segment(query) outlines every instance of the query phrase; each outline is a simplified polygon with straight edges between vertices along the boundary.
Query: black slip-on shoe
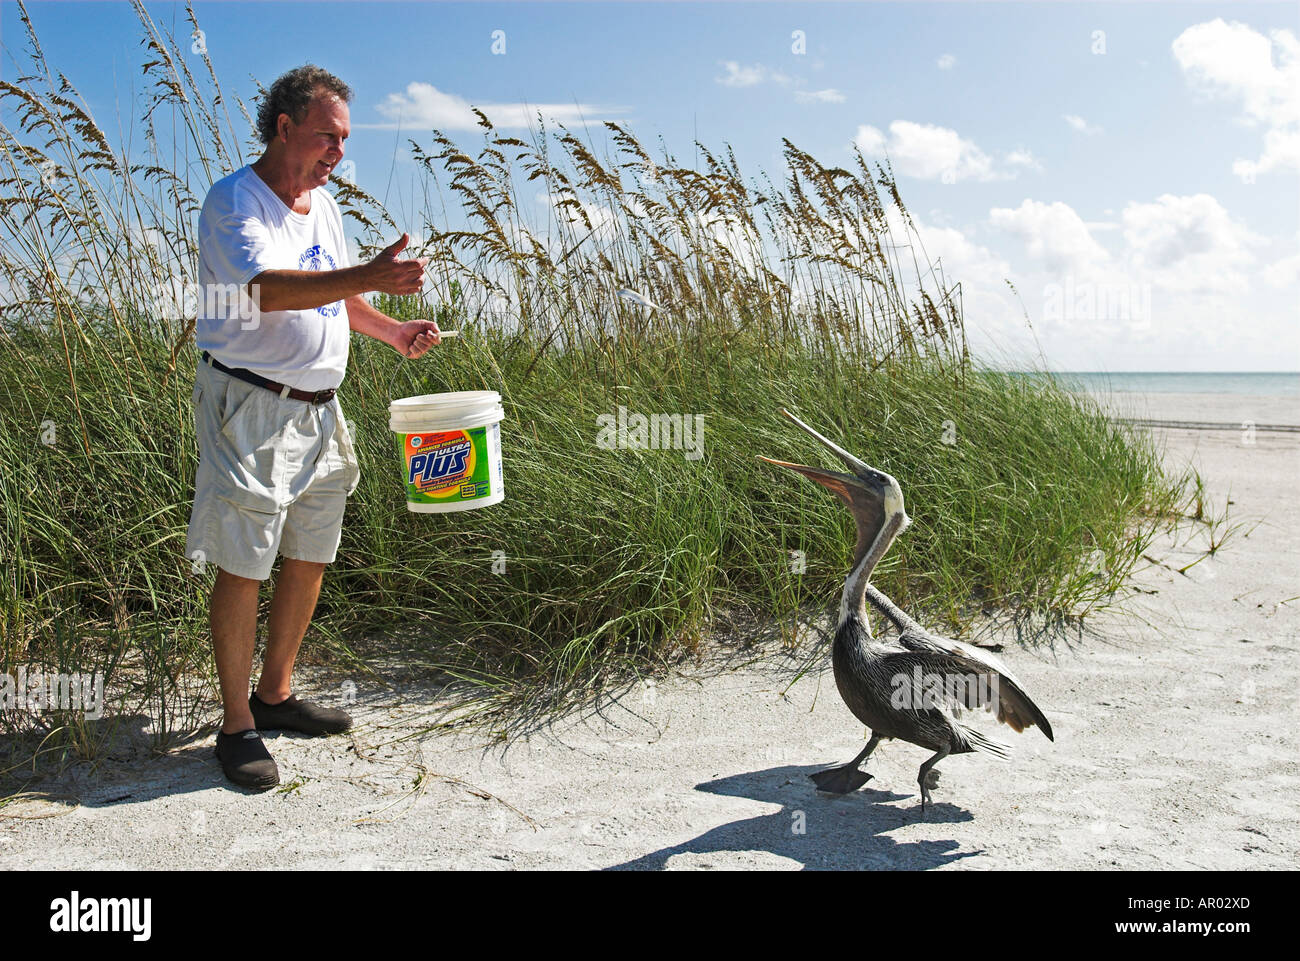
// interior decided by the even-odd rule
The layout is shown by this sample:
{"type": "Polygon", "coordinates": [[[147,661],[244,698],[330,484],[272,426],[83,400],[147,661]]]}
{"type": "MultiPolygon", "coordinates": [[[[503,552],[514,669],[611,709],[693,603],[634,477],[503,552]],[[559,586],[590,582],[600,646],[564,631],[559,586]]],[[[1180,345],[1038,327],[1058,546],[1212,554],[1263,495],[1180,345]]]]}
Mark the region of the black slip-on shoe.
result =
{"type": "Polygon", "coordinates": [[[310,701],[301,701],[291,694],[285,701],[275,705],[263,703],[254,692],[250,697],[250,707],[257,729],[291,731],[315,735],[337,734],[347,731],[352,725],[352,718],[341,710],[325,708],[310,701]]]}
{"type": "Polygon", "coordinates": [[[278,768],[256,730],[251,729],[229,735],[218,731],[216,743],[216,755],[221,762],[225,776],[237,785],[262,790],[272,787],[279,783],[278,768]]]}

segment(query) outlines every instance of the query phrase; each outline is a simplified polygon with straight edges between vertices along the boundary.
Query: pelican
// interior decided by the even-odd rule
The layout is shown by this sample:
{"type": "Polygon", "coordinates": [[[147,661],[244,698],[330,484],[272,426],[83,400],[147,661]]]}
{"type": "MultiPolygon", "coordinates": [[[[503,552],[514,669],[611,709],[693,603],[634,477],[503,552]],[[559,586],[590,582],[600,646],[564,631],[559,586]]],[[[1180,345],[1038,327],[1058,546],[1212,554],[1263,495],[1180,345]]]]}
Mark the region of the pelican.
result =
{"type": "Polygon", "coordinates": [[[836,494],[852,513],[858,530],[851,568],[843,589],[832,653],[835,683],[847,707],[872,733],[864,749],[850,763],[809,775],[821,791],[840,795],[860,788],[872,776],[860,769],[882,739],[900,739],[936,752],[920,766],[918,777],[922,810],[932,801],[929,788],[940,773],[931,769],[946,756],[979,750],[1006,759],[1010,748],[957,721],[962,707],[987,709],[1018,733],[1036,724],[1049,740],[1054,740],[1048,720],[1001,661],[983,649],[929,633],[867,582],[894,539],[910,524],[898,480],[867,465],[782,408],[782,414],[834,453],[849,468],[849,473],[834,472],[759,456],[760,460],[801,474],[836,494]],[[897,627],[900,635],[893,641],[872,636],[866,608],[867,599],[897,627]]]}

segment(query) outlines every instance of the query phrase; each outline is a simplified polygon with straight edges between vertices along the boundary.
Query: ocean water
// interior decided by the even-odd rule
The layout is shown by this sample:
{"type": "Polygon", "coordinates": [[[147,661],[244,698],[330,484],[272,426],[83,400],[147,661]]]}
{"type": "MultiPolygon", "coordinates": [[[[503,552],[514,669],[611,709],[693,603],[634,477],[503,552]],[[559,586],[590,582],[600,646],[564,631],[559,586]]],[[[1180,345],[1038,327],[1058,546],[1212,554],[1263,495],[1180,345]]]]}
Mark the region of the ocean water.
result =
{"type": "Polygon", "coordinates": [[[1300,397],[1300,372],[1055,372],[1051,375],[1073,390],[1118,393],[1158,394],[1162,393],[1251,395],[1255,396],[1300,397]]]}

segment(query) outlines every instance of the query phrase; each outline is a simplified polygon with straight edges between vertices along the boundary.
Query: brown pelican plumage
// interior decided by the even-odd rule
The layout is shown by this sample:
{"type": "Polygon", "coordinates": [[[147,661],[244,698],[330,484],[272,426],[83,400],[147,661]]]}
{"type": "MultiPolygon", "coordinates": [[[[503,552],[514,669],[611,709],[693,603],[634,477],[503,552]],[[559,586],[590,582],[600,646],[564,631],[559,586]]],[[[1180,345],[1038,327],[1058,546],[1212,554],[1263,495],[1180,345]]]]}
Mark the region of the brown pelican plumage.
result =
{"type": "Polygon", "coordinates": [[[863,751],[850,763],[810,775],[820,790],[841,795],[861,787],[872,776],[859,769],[883,738],[904,740],[936,752],[919,769],[922,810],[931,799],[929,791],[932,767],[947,755],[979,750],[1005,759],[1010,749],[957,720],[962,708],[986,708],[1018,733],[1035,724],[1052,741],[1051,725],[1008,669],[993,655],[968,644],[930,634],[867,581],[897,535],[909,524],[900,487],[895,477],[867,465],[783,409],[784,415],[834,453],[850,470],[842,473],[761,457],[763,461],[795,471],[835,493],[851,511],[858,529],[851,568],[843,590],[831,655],[837,688],[850,711],[872,731],[863,751]],[[867,599],[898,628],[899,637],[887,640],[872,636],[866,608],[867,599]]]}

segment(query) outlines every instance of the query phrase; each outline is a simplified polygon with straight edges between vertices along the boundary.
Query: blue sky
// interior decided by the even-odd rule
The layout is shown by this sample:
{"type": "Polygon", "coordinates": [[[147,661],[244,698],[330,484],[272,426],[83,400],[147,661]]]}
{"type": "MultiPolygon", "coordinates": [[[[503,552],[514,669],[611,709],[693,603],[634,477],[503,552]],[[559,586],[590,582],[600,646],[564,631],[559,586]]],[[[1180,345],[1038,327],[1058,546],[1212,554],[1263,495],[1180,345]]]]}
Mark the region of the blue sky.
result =
{"type": "MultiPolygon", "coordinates": [[[[661,136],[678,161],[691,162],[695,136],[713,149],[731,143],[746,176],[782,174],[782,136],[829,165],[847,163],[853,141],[875,156],[889,155],[929,251],[963,284],[967,321],[976,343],[1013,353],[1029,349],[1021,303],[1051,364],[1062,369],[1300,369],[1300,46],[1297,4],[1179,3],[355,3],[307,3],[196,2],[195,8],[222,85],[252,105],[254,75],[266,85],[283,70],[311,60],[341,75],[355,90],[348,154],[360,185],[420,226],[409,199],[415,170],[404,145],[436,125],[471,148],[481,139],[464,121],[467,102],[483,107],[499,125],[539,107],[577,132],[584,116],[599,144],[599,121],[618,118],[649,146],[661,136]],[[496,29],[505,33],[505,54],[492,53],[496,29]],[[805,53],[794,52],[794,31],[803,31],[805,53]]],[[[105,131],[127,122],[141,90],[139,27],[128,3],[32,2],[28,7],[49,60],[76,84],[105,131]]],[[[13,75],[13,46],[22,44],[15,3],[0,2],[5,77],[13,75]]],[[[188,35],[183,4],[147,4],[154,21],[188,35]]]]}

